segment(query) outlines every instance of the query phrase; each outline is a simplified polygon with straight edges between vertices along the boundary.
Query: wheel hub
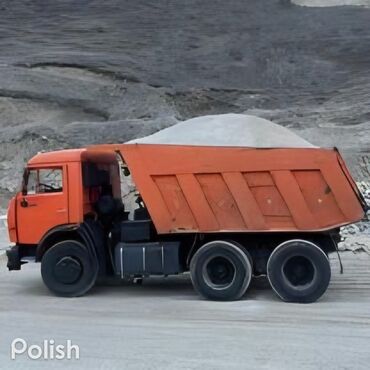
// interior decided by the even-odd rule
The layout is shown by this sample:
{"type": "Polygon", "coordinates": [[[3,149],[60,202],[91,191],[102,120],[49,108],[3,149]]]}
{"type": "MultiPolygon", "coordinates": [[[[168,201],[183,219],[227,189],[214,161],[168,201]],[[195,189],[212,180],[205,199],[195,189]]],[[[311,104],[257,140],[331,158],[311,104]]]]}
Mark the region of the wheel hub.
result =
{"type": "Polygon", "coordinates": [[[60,259],[57,263],[54,268],[54,274],[56,279],[62,283],[67,284],[72,284],[79,280],[82,273],[82,266],[80,262],[75,258],[71,256],[67,256],[60,259]]]}
{"type": "Polygon", "coordinates": [[[235,267],[232,262],[225,258],[221,257],[215,257],[207,262],[205,265],[205,270],[204,272],[207,284],[215,288],[224,288],[230,285],[234,279],[235,273],[235,267]]]}
{"type": "Polygon", "coordinates": [[[287,260],[283,267],[283,271],[288,281],[295,287],[300,287],[307,286],[313,282],[315,271],[314,267],[312,263],[309,259],[302,256],[296,256],[287,260]]]}

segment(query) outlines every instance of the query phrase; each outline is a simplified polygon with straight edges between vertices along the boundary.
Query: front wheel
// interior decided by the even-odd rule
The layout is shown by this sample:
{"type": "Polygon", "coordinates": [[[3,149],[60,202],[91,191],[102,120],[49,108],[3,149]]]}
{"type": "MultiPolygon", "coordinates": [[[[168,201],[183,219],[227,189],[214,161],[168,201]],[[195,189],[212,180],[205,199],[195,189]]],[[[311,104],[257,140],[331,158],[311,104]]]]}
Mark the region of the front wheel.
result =
{"type": "Polygon", "coordinates": [[[252,275],[252,266],[251,259],[247,251],[245,251],[237,244],[233,242],[221,241],[212,241],[202,246],[194,255],[190,264],[190,269],[191,277],[195,290],[202,296],[207,299],[228,301],[240,299],[244,294],[250,283],[252,275]]]}
{"type": "Polygon", "coordinates": [[[91,257],[85,246],[80,242],[73,240],[67,240],[56,244],[46,251],[41,262],[41,273],[43,281],[50,291],[59,296],[70,297],[74,297],[81,296],[88,292],[94,285],[98,274],[98,266],[92,255],[91,257]]]}
{"type": "Polygon", "coordinates": [[[307,303],[313,302],[320,298],[326,291],[330,281],[331,275],[331,270],[329,260],[327,256],[320,247],[313,243],[305,240],[290,240],[279,245],[272,253],[269,258],[267,265],[267,275],[273,289],[281,299],[288,302],[307,303]]]}

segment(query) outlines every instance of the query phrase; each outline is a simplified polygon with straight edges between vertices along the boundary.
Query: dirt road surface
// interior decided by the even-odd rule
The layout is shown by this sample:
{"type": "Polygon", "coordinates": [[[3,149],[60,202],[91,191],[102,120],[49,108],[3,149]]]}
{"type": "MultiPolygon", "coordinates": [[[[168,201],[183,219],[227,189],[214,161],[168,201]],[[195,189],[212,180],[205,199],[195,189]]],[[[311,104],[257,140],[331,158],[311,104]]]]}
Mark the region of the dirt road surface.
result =
{"type": "Polygon", "coordinates": [[[0,364],[6,369],[43,369],[60,368],[99,369],[258,369],[368,369],[370,361],[370,257],[364,253],[354,254],[346,251],[342,255],[344,266],[344,275],[340,275],[337,260],[332,257],[333,277],[329,290],[318,303],[305,305],[282,303],[263,280],[257,280],[242,301],[226,303],[201,300],[195,293],[187,276],[172,278],[146,280],[142,286],[127,284],[117,286],[112,284],[98,286],[88,296],[74,299],[65,299],[52,296],[42,284],[38,264],[26,264],[20,272],[6,272],[4,255],[0,262],[0,364]],[[10,358],[10,343],[16,337],[24,338],[30,344],[42,344],[43,339],[53,339],[60,344],[69,339],[80,347],[80,360],[29,360],[23,355],[12,362],[10,358]]]}

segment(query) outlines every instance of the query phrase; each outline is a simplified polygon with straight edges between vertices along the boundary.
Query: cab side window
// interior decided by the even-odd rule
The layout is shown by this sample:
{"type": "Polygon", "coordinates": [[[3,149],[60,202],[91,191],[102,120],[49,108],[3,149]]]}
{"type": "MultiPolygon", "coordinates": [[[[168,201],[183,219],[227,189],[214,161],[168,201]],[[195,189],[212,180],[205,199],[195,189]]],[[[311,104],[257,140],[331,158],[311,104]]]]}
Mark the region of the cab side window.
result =
{"type": "Polygon", "coordinates": [[[37,194],[48,193],[63,192],[63,176],[62,168],[49,168],[47,169],[40,169],[30,170],[28,174],[27,190],[27,194],[37,194]]]}

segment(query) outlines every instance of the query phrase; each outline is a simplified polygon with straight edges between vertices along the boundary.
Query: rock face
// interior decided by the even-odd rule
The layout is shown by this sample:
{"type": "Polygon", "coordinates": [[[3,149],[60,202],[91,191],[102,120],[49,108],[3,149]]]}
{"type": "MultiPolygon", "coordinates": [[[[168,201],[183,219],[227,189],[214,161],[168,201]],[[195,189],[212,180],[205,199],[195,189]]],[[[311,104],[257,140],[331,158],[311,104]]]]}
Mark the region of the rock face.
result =
{"type": "Polygon", "coordinates": [[[0,47],[0,208],[5,208],[9,198],[18,186],[25,161],[38,151],[81,146],[92,143],[121,142],[150,134],[183,120],[202,115],[226,113],[247,113],[270,119],[294,131],[315,145],[340,147],[357,181],[369,181],[370,106],[370,49],[369,38],[370,10],[362,7],[303,7],[284,0],[244,1],[189,0],[185,2],[144,0],[140,1],[116,0],[54,1],[52,6],[46,6],[44,1],[19,0],[15,2],[1,2],[0,47]]]}

